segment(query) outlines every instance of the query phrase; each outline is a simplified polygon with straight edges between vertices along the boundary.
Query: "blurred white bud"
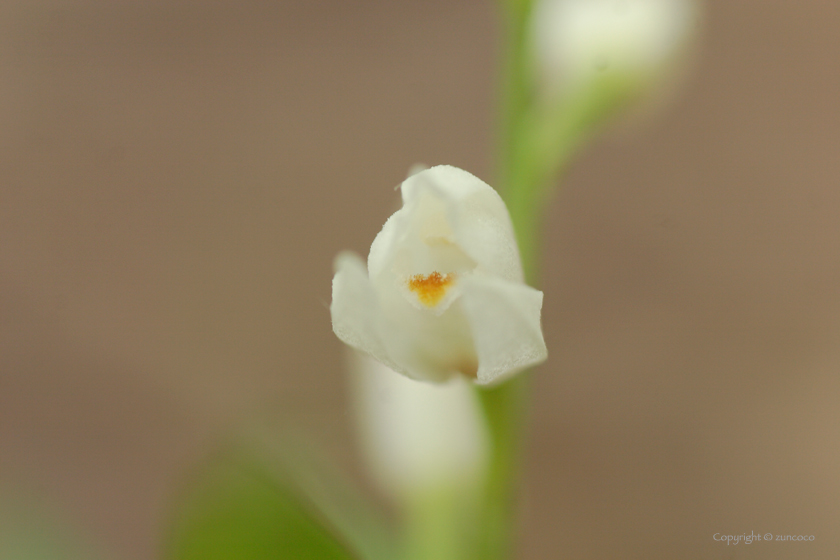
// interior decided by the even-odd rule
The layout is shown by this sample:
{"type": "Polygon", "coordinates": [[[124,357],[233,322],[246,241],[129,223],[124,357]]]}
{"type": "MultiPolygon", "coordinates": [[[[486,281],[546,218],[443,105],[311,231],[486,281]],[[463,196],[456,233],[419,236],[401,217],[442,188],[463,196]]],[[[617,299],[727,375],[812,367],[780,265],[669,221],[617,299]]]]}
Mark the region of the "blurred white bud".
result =
{"type": "Polygon", "coordinates": [[[695,0],[537,0],[532,15],[532,44],[539,79],[547,90],[554,91],[561,89],[568,92],[581,88],[591,87],[593,83],[606,78],[632,82],[636,86],[654,79],[667,72],[686,46],[696,26],[698,11],[695,0]]]}
{"type": "Polygon", "coordinates": [[[354,351],[352,371],[362,447],[370,469],[378,483],[392,496],[404,498],[443,488],[457,488],[473,487],[482,481],[489,445],[484,421],[471,383],[461,376],[456,376],[444,383],[432,384],[415,381],[397,373],[370,357],[354,351]]]}

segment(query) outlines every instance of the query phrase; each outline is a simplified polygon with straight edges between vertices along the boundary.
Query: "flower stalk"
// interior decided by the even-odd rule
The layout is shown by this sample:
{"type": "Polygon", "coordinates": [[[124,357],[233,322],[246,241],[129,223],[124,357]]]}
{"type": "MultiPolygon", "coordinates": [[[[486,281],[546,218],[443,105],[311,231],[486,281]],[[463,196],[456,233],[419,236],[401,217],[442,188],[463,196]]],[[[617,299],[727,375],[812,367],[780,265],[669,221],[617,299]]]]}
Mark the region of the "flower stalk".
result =
{"type": "MultiPolygon", "coordinates": [[[[696,14],[693,0],[637,0],[613,6],[598,0],[506,0],[499,2],[504,29],[500,93],[498,168],[499,186],[512,220],[527,283],[538,287],[543,211],[559,175],[598,127],[643,97],[667,75],[692,35],[696,14]],[[553,75],[536,75],[547,68],[538,59],[563,60],[553,75]],[[543,17],[566,1],[560,21],[543,17]],[[540,45],[536,44],[536,28],[549,31],[540,45]],[[561,51],[547,52],[541,47],[556,48],[558,37],[561,51]],[[595,60],[606,54],[606,60],[595,60]]],[[[483,535],[480,558],[502,560],[512,556],[517,485],[530,381],[530,372],[524,372],[500,385],[477,390],[487,422],[491,444],[483,517],[478,521],[483,535]]]]}
{"type": "MultiPolygon", "coordinates": [[[[533,78],[528,30],[532,7],[530,0],[506,0],[501,7],[506,27],[501,82],[500,136],[498,153],[500,190],[508,208],[516,235],[526,282],[538,286],[540,242],[543,219],[542,210],[550,194],[549,187],[583,141],[592,99],[583,99],[560,104],[548,110],[534,104],[533,78]]],[[[525,372],[498,386],[477,389],[490,435],[491,447],[482,518],[478,522],[482,532],[480,557],[490,560],[502,560],[512,557],[514,545],[516,498],[526,422],[527,400],[530,390],[530,372],[525,372]]]]}
{"type": "MultiPolygon", "coordinates": [[[[541,221],[534,212],[538,196],[530,175],[524,171],[530,166],[524,160],[527,155],[520,147],[523,117],[527,114],[532,81],[527,62],[527,25],[531,9],[531,0],[502,0],[500,8],[504,30],[500,92],[500,134],[497,160],[500,191],[508,207],[518,243],[526,282],[534,283],[537,275],[537,241],[541,221]]],[[[477,556],[489,560],[502,560],[510,557],[512,553],[519,460],[523,443],[525,402],[528,392],[530,372],[525,372],[496,387],[476,389],[486,421],[490,442],[489,463],[487,471],[481,516],[477,523],[481,530],[477,556]]]]}

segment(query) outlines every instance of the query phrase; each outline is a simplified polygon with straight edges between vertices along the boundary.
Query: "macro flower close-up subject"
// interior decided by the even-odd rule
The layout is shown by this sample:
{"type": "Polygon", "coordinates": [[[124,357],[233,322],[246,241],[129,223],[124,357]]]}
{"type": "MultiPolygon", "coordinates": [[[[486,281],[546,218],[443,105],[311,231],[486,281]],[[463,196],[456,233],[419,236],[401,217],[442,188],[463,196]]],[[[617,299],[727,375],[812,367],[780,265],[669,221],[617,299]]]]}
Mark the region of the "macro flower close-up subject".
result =
{"type": "Polygon", "coordinates": [[[517,243],[506,206],[493,188],[467,172],[451,166],[437,166],[412,175],[401,184],[403,207],[390,217],[371,245],[367,266],[356,254],[342,253],[336,258],[331,309],[333,328],[340,340],[368,354],[400,373],[419,380],[442,381],[460,373],[482,384],[492,383],[545,360],[547,355],[540,324],[543,293],[524,284],[517,243]]]}

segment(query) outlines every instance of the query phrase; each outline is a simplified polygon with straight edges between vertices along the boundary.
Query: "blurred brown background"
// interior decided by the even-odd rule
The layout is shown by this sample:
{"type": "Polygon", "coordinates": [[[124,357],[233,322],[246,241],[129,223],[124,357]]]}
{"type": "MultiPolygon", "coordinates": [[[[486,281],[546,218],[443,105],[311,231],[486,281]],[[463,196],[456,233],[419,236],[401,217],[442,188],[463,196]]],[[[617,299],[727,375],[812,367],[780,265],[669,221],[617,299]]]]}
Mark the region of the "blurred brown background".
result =
{"type": "MultiPolygon", "coordinates": [[[[303,2],[20,0],[0,4],[0,488],[39,497],[119,560],[155,558],[169,499],[188,468],[227,430],[256,416],[304,428],[357,472],[340,345],[331,332],[328,310],[332,256],[347,248],[363,253],[397,202],[393,189],[413,162],[455,164],[490,180],[496,24],[492,1],[426,1],[303,2]]],[[[544,326],[551,357],[537,375],[520,554],[523,559],[682,558],[836,559],[840,550],[840,156],[840,3],[820,0],[719,0],[708,2],[702,47],[693,72],[671,104],[643,127],[598,141],[577,163],[551,209],[546,233],[544,326]],[[813,543],[757,543],[726,548],[711,536],[750,532],[816,535],[813,543]]]]}

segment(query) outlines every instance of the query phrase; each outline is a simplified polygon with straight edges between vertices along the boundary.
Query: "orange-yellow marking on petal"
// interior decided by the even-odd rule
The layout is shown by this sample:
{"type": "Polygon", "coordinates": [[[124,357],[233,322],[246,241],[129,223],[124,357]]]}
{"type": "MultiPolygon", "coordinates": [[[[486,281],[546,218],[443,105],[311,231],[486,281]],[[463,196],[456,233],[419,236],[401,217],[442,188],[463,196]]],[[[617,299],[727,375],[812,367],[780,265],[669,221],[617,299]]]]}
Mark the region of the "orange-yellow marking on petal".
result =
{"type": "Polygon", "coordinates": [[[439,303],[446,293],[449,287],[454,283],[455,276],[453,273],[443,274],[435,271],[428,275],[419,274],[409,277],[408,284],[409,289],[417,295],[419,301],[427,307],[434,307],[439,303]]]}

